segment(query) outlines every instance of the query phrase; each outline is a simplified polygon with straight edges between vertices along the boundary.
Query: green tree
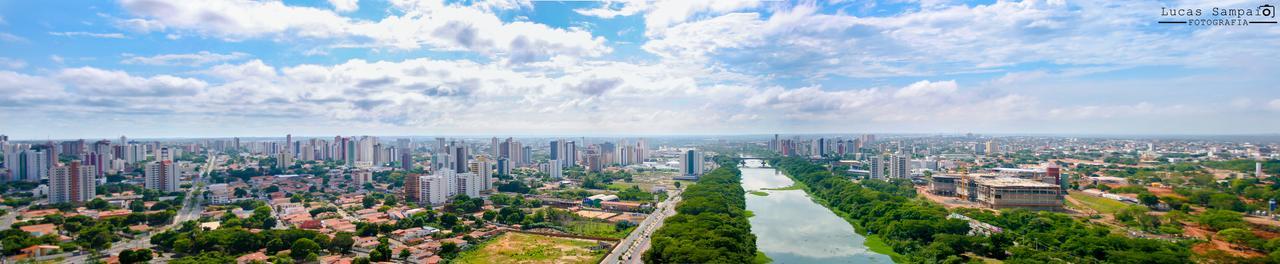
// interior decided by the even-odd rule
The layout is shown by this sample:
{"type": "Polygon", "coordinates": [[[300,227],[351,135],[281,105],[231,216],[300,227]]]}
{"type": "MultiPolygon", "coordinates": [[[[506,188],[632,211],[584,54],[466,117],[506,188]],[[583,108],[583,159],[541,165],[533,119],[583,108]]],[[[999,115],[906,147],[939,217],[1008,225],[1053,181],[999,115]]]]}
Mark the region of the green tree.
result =
{"type": "Polygon", "coordinates": [[[120,252],[118,256],[120,263],[125,264],[141,263],[145,263],[153,259],[153,252],[149,249],[145,249],[131,250],[127,249],[120,252]]]}
{"type": "Polygon", "coordinates": [[[107,209],[110,205],[108,202],[100,198],[94,198],[94,199],[87,203],[86,206],[87,208],[95,210],[100,210],[107,209]]]}
{"type": "Polygon", "coordinates": [[[331,246],[331,251],[338,253],[345,254],[349,253],[353,246],[355,242],[353,238],[352,233],[346,232],[338,232],[335,236],[330,242],[331,246]]]}
{"type": "Polygon", "coordinates": [[[133,212],[142,212],[146,211],[147,207],[146,209],[144,202],[140,200],[132,200],[129,205],[129,209],[133,212]]]}
{"type": "Polygon", "coordinates": [[[299,238],[301,239],[295,240],[291,248],[290,256],[298,260],[305,259],[308,255],[317,253],[320,249],[319,245],[314,241],[310,239],[306,238],[299,238]]]}
{"type": "Polygon", "coordinates": [[[1221,230],[1217,233],[1217,237],[1222,240],[1233,244],[1248,248],[1256,248],[1260,247],[1262,243],[1259,238],[1249,231],[1241,228],[1229,228],[1221,230]]]}
{"type": "Polygon", "coordinates": [[[1152,207],[1158,204],[1159,204],[1159,197],[1149,193],[1142,193],[1138,195],[1138,197],[1139,201],[1143,204],[1149,207],[1152,207]]]}
{"type": "Polygon", "coordinates": [[[266,245],[266,252],[268,255],[272,255],[284,249],[286,244],[280,238],[276,238],[269,241],[266,245]]]}

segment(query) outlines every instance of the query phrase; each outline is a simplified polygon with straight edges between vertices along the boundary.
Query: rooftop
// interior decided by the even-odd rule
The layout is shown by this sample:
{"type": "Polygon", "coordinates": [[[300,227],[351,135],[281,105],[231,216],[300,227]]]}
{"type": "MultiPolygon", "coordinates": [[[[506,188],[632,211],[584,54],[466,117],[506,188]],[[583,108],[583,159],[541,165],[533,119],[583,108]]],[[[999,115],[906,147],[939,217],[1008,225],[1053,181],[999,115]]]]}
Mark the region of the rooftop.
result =
{"type": "Polygon", "coordinates": [[[997,178],[979,178],[975,180],[980,184],[985,185],[990,185],[996,187],[1023,187],[1046,188],[1056,188],[1060,186],[1027,179],[1007,177],[999,177],[997,178]]]}

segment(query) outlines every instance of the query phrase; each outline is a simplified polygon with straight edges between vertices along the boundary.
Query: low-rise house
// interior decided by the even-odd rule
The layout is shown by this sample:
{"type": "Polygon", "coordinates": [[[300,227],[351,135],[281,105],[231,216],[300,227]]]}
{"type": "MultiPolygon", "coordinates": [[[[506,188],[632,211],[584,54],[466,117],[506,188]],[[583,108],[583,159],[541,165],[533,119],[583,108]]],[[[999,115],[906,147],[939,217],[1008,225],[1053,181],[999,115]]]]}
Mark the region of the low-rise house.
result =
{"type": "Polygon", "coordinates": [[[36,237],[42,236],[50,234],[57,234],[56,226],[53,224],[39,224],[37,225],[31,225],[19,227],[21,231],[27,232],[36,237]]]}

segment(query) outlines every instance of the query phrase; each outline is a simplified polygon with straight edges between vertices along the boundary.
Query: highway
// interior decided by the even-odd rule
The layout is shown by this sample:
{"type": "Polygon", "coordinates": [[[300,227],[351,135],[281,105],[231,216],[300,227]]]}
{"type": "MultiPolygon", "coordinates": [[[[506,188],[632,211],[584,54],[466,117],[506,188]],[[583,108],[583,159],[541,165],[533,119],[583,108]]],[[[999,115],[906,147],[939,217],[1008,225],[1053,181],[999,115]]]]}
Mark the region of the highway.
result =
{"type": "Polygon", "coordinates": [[[657,229],[661,227],[666,218],[676,214],[674,209],[681,199],[680,197],[682,190],[676,190],[671,192],[666,201],[659,203],[653,212],[644,220],[624,239],[602,260],[601,264],[634,263],[643,263],[642,256],[645,251],[650,247],[650,239],[652,235],[657,229]]]}

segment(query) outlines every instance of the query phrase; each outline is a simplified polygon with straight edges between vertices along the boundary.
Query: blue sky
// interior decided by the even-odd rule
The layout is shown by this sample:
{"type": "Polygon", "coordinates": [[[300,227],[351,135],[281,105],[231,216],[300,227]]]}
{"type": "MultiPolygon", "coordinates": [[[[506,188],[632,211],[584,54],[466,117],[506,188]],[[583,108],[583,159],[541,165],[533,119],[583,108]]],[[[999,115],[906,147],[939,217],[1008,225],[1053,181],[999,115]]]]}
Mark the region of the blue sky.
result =
{"type": "Polygon", "coordinates": [[[19,139],[135,137],[181,137],[362,134],[379,135],[494,134],[533,135],[620,135],[903,132],[916,133],[1248,134],[1280,132],[1280,79],[1274,69],[1280,61],[1280,27],[1273,24],[1227,27],[1157,24],[1161,8],[1253,8],[1262,1],[956,1],[934,0],[796,2],[792,1],[433,1],[429,0],[213,1],[122,0],[118,1],[0,1],[0,117],[0,133],[19,139]]]}

